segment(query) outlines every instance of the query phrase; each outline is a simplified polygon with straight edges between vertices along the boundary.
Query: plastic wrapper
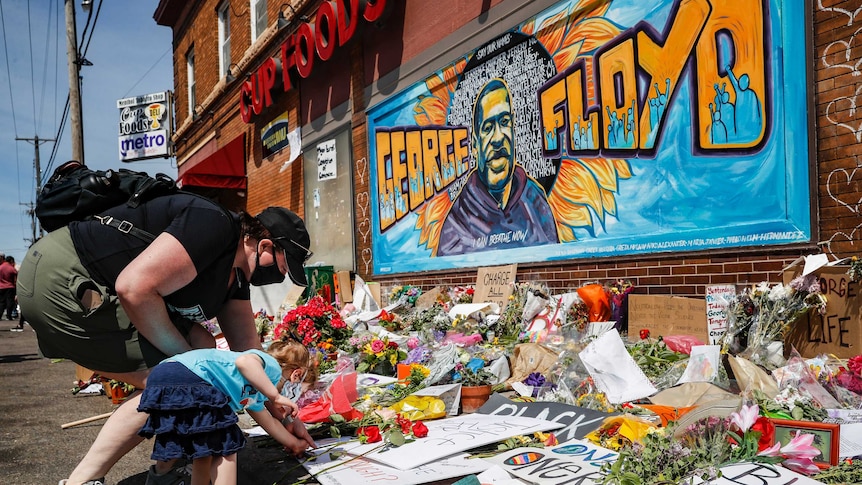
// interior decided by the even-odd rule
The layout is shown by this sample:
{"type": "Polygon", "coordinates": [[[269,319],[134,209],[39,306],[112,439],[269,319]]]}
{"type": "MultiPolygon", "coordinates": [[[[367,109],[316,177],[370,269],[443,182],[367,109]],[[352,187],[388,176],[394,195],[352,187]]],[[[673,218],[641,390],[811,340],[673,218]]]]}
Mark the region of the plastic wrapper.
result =
{"type": "Polygon", "coordinates": [[[682,359],[672,364],[670,368],[660,376],[651,380],[654,387],[659,391],[667,389],[677,385],[684,372],[689,361],[688,359],[682,359]]]}
{"type": "Polygon", "coordinates": [[[551,349],[542,345],[533,343],[524,343],[516,346],[513,353],[512,364],[512,375],[506,382],[507,388],[509,388],[513,382],[521,382],[527,378],[532,372],[538,372],[545,375],[557,361],[557,353],[551,349]]]}
{"type": "Polygon", "coordinates": [[[421,396],[411,395],[389,407],[393,410],[402,414],[411,421],[436,419],[445,417],[446,413],[445,404],[443,400],[433,396],[421,396]]]}
{"type": "Polygon", "coordinates": [[[602,322],[610,320],[611,310],[609,299],[607,294],[603,285],[597,284],[589,284],[581,287],[577,289],[577,293],[580,297],[587,305],[589,309],[589,321],[594,322],[602,322]]]}
{"type": "Polygon", "coordinates": [[[662,339],[669,349],[675,352],[690,354],[692,346],[705,345],[697,338],[690,335],[672,335],[668,336],[662,336],[662,339]]]}
{"type": "Polygon", "coordinates": [[[841,407],[839,403],[818,381],[806,362],[794,351],[785,366],[774,370],[773,374],[780,389],[791,386],[797,389],[801,394],[809,396],[822,408],[832,409],[841,407]]]}
{"type": "Polygon", "coordinates": [[[339,414],[347,421],[354,419],[361,418],[362,414],[351,406],[358,397],[356,382],[357,376],[355,372],[338,374],[318,400],[300,409],[298,419],[305,423],[313,423],[328,422],[333,414],[339,414]]]}

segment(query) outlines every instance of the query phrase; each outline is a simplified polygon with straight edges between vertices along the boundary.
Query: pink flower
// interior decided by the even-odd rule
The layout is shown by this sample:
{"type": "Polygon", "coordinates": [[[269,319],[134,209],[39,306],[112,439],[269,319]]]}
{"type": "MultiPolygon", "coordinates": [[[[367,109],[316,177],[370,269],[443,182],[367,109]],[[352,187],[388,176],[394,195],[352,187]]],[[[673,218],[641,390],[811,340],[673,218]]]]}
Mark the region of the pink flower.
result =
{"type": "Polygon", "coordinates": [[[789,459],[782,462],[782,465],[791,470],[801,474],[810,475],[821,472],[820,468],[809,458],[801,458],[797,459],[789,459]]]}
{"type": "Polygon", "coordinates": [[[381,352],[385,349],[386,345],[382,340],[376,339],[371,342],[371,350],[375,353],[381,352]]]}
{"type": "Polygon", "coordinates": [[[418,347],[419,343],[420,343],[418,338],[416,337],[412,337],[407,340],[407,343],[408,349],[412,350],[418,347]]]}
{"type": "Polygon", "coordinates": [[[746,433],[756,421],[759,414],[759,408],[756,404],[752,406],[746,405],[742,406],[739,412],[733,412],[730,417],[732,423],[739,427],[742,433],[746,433]]]}
{"type": "Polygon", "coordinates": [[[781,448],[781,454],[790,459],[803,458],[811,459],[821,454],[821,451],[813,446],[812,445],[814,438],[814,434],[803,434],[799,431],[797,431],[795,436],[788,444],[781,448]]]}

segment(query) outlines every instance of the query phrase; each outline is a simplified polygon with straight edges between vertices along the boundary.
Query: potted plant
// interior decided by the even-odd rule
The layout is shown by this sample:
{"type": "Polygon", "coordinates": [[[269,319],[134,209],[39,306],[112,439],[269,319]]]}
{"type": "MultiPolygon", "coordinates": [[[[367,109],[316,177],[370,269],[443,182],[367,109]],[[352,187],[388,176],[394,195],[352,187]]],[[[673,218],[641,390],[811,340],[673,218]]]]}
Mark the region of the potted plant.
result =
{"type": "Polygon", "coordinates": [[[112,379],[108,381],[109,395],[111,396],[113,404],[121,404],[130,394],[136,390],[134,385],[112,379]]]}
{"type": "Polygon", "coordinates": [[[489,398],[492,391],[492,384],[495,379],[495,376],[483,368],[476,371],[460,363],[455,365],[455,369],[460,375],[458,381],[462,384],[461,393],[461,405],[463,413],[472,413],[479,409],[489,398]]]}

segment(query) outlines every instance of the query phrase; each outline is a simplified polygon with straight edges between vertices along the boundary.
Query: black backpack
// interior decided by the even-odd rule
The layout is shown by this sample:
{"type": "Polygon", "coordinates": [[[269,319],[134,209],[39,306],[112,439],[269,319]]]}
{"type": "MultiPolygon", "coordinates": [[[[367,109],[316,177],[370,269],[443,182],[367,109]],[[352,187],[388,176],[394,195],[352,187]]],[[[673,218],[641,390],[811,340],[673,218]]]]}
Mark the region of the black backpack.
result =
{"type": "MultiPolygon", "coordinates": [[[[144,172],[140,172],[124,169],[103,171],[90,169],[78,161],[69,161],[56,169],[37,197],[35,213],[42,227],[49,232],[65,226],[74,221],[81,221],[100,214],[108,209],[125,203],[130,207],[136,207],[143,202],[158,196],[176,193],[178,189],[174,180],[165,174],[159,173],[153,177],[144,172]]],[[[113,222],[102,220],[104,224],[115,226],[120,230],[122,221],[113,222]]]]}

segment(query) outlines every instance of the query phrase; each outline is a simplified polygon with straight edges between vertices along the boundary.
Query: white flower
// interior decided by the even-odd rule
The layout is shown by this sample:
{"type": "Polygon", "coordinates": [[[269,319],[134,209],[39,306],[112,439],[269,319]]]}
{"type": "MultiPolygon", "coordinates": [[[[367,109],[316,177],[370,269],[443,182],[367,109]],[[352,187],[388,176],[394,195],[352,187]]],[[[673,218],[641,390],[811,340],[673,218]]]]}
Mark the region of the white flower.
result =
{"type": "Polygon", "coordinates": [[[773,302],[788,299],[792,296],[792,292],[791,288],[786,286],[782,284],[778,284],[773,286],[769,292],[768,299],[773,302]]]}
{"type": "Polygon", "coordinates": [[[760,294],[764,294],[769,293],[770,289],[769,284],[767,281],[762,281],[764,282],[759,283],[757,287],[755,289],[756,293],[760,294]]]}

